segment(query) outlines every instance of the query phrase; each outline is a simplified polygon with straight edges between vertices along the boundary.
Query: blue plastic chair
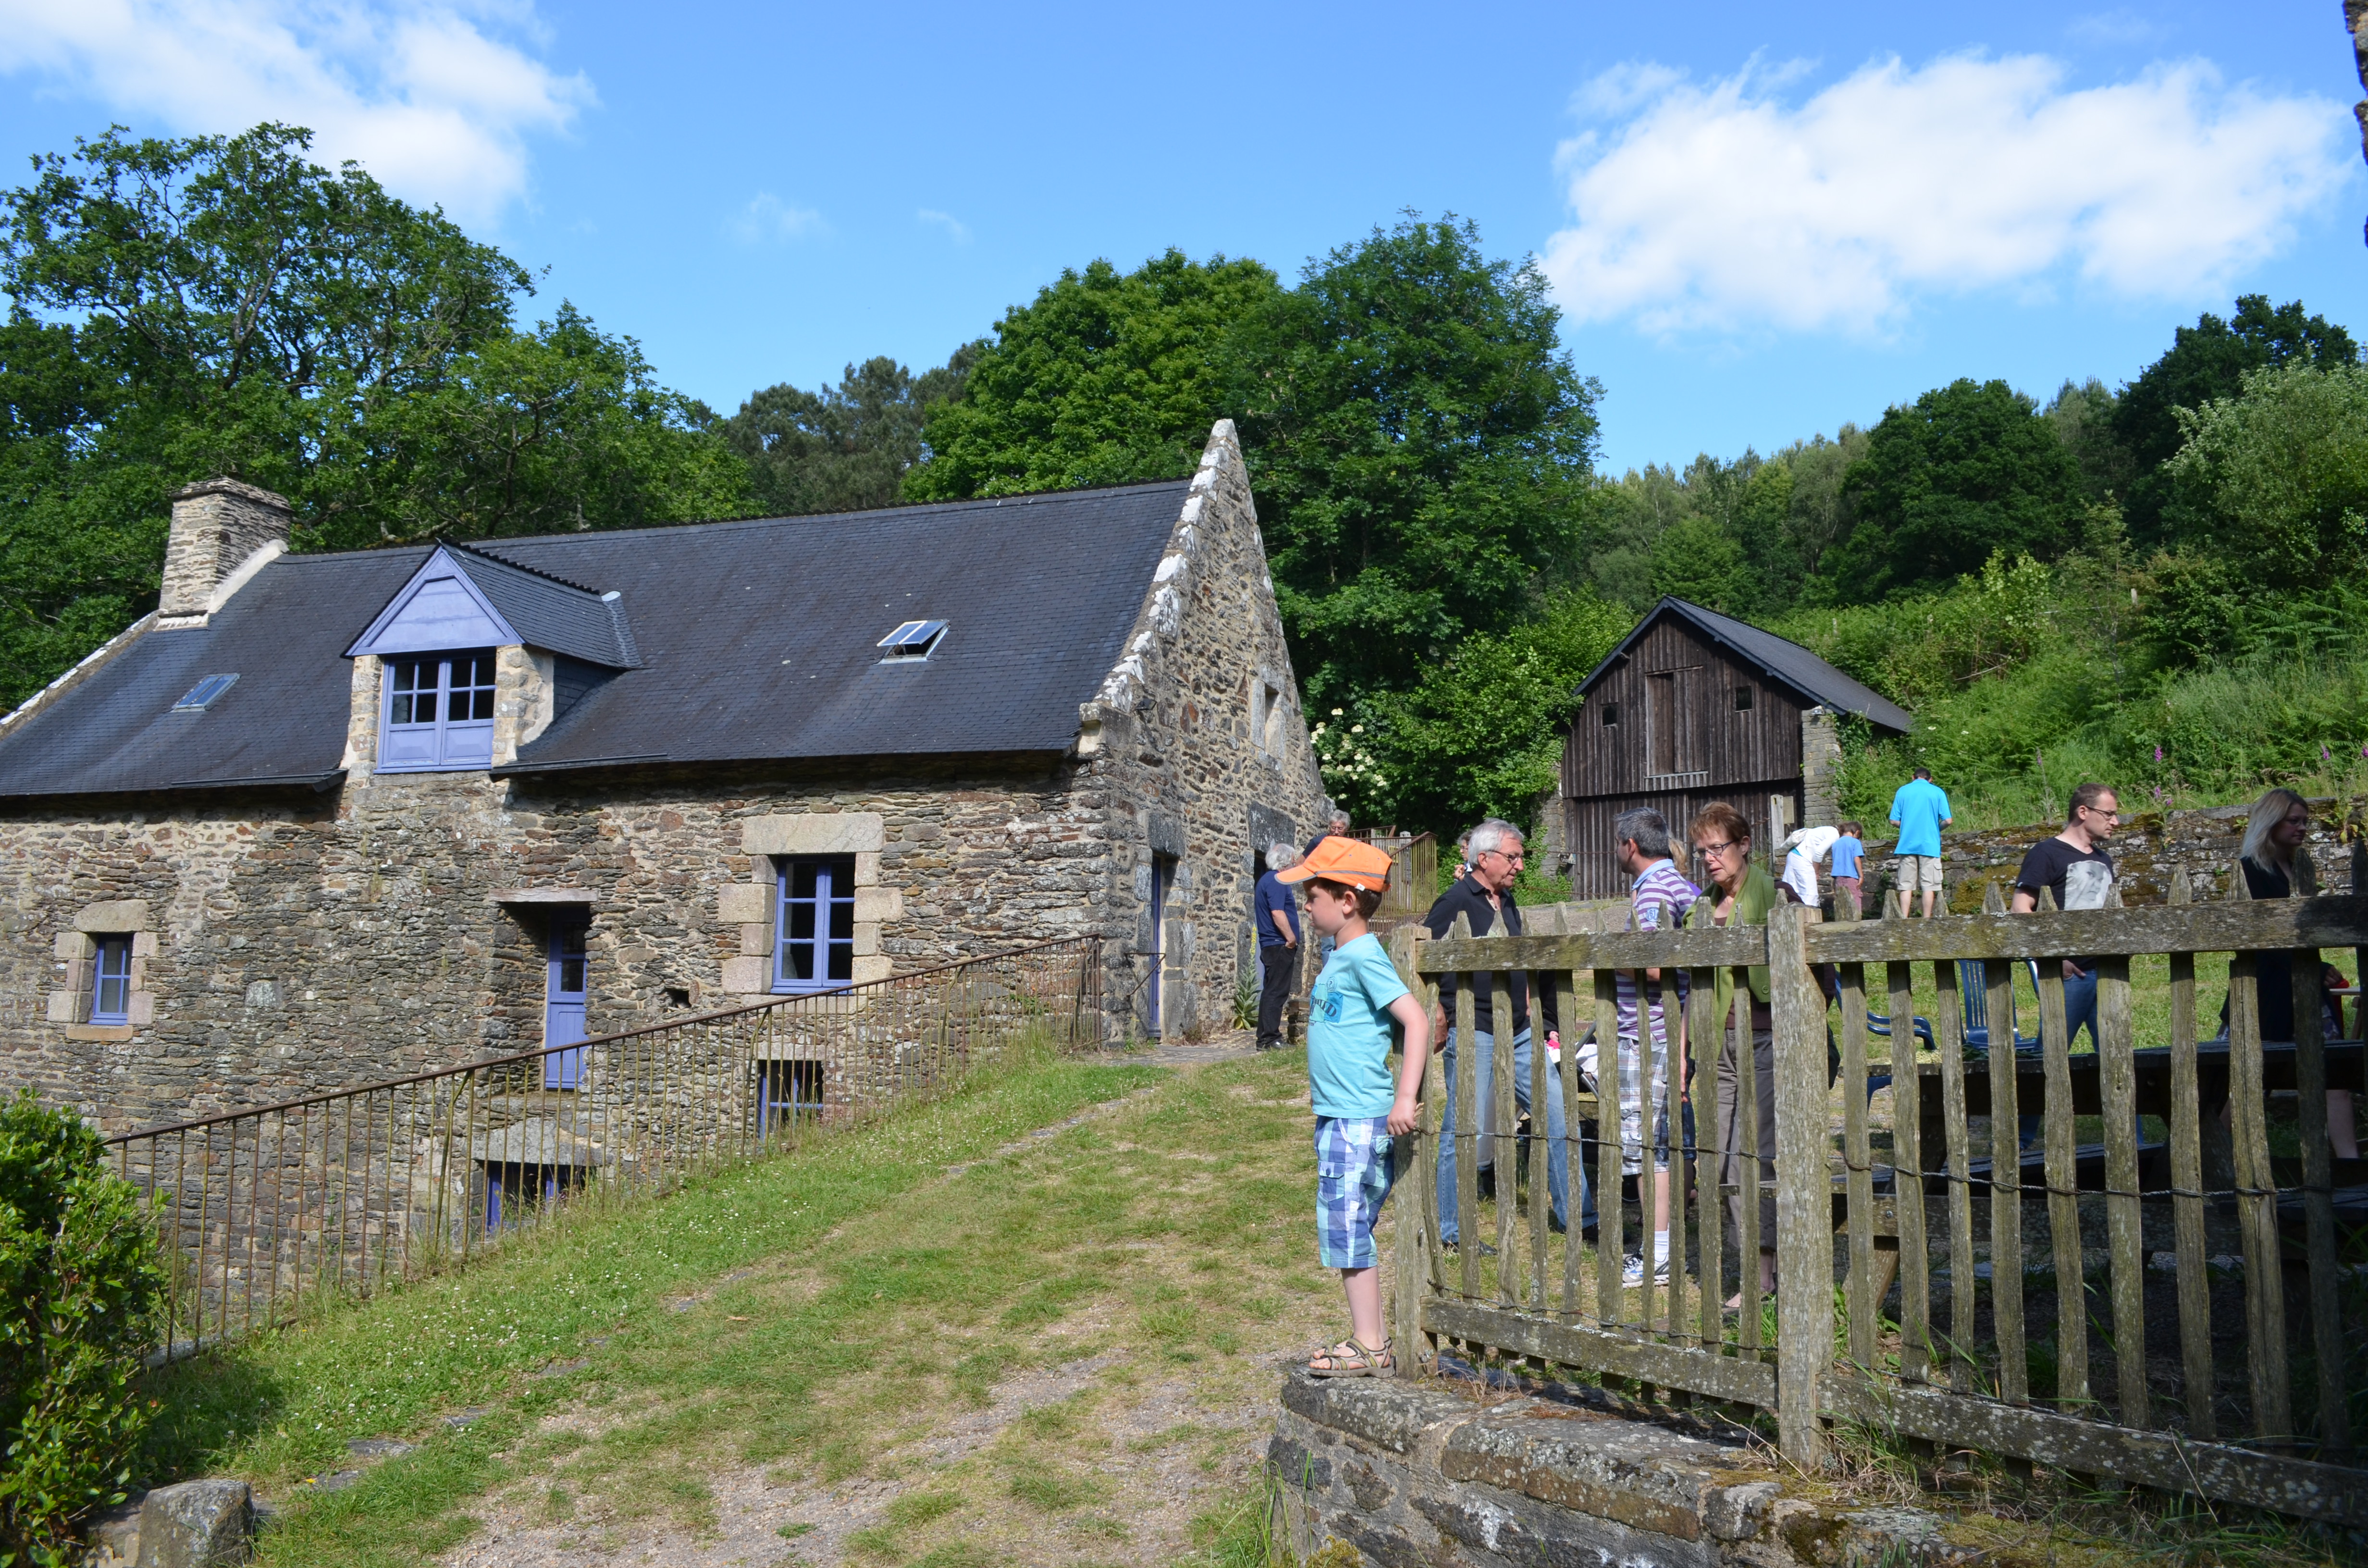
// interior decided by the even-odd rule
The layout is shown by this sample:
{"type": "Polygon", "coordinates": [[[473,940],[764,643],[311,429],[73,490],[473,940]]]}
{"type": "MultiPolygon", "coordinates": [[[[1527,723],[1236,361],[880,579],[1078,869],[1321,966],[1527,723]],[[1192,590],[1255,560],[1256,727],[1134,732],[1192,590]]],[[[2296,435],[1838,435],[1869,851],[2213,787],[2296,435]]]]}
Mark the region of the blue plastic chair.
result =
{"type": "MultiPolygon", "coordinates": [[[[1919,1015],[1910,1018],[1912,1037],[1926,1048],[1935,1048],[1931,1023],[1919,1015]]],[[[1871,1034],[1888,1039],[1893,1034],[1891,1017],[1877,1014],[1870,1010],[1868,1014],[1868,1029],[1871,1034]]],[[[1890,1086],[1894,1075],[1888,1072],[1869,1074],[1866,1091],[1870,1098],[1878,1090],[1890,1086]]]]}
{"type": "MultiPolygon", "coordinates": [[[[1964,1013],[1964,1040],[1968,1052],[1988,1053],[1991,1034],[1987,1015],[1987,979],[1985,960],[1958,960],[1960,988],[1964,1013]]],[[[2042,1041],[2038,1036],[2024,1037],[2018,1031],[2012,1011],[2012,999],[2009,992],[2009,1016],[2006,1021],[2014,1050],[2021,1051],[2037,1051],[2042,1041]]],[[[2032,970],[2033,989],[2037,989],[2035,966],[2032,970]]]]}

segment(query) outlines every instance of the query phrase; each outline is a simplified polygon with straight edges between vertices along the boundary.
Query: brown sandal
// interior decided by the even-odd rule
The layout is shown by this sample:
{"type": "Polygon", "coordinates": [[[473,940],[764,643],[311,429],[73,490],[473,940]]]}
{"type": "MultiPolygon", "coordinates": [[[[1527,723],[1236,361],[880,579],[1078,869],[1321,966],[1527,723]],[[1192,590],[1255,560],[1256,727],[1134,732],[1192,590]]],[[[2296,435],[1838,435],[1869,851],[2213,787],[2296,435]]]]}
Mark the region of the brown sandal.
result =
{"type": "Polygon", "coordinates": [[[1395,1370],[1389,1340],[1377,1349],[1366,1346],[1352,1336],[1311,1358],[1307,1369],[1311,1375],[1321,1377],[1349,1377],[1383,1375],[1395,1370]]]}

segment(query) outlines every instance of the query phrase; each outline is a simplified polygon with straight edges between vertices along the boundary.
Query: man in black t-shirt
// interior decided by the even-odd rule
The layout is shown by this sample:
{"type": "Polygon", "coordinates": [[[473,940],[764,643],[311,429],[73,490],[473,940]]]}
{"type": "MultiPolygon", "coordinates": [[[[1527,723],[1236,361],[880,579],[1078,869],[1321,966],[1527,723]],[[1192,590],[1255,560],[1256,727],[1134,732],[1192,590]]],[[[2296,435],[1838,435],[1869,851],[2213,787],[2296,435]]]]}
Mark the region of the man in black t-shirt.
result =
{"type": "MultiPolygon", "coordinates": [[[[1546,1108],[1531,1105],[1533,1040],[1527,976],[1515,972],[1508,986],[1513,1017],[1500,1021],[1495,1017],[1493,985],[1475,987],[1474,1040],[1459,1040],[1456,977],[1442,976],[1438,998],[1448,1023],[1440,1059],[1447,1085],[1438,1176],[1440,1239],[1443,1244],[1455,1244],[1460,1233],[1455,1168],[1459,1131],[1467,1136],[1487,1125],[1495,1067],[1501,1059],[1495,1043],[1507,1038],[1517,1108],[1531,1112],[1533,1128],[1542,1123],[1548,1142],[1548,1181],[1552,1221],[1557,1230],[1565,1227],[1570,1166],[1576,1163],[1581,1187],[1583,1229],[1593,1221],[1592,1195],[1587,1185],[1585,1163],[1570,1158],[1559,1074],[1548,1071],[1546,1108]],[[1477,1115],[1459,1107],[1456,1083],[1458,1050],[1475,1050],[1477,1115]],[[1458,1116],[1469,1117],[1469,1124],[1459,1128],[1458,1116]]],[[[1471,834],[1472,871],[1441,894],[1423,921],[1434,939],[1447,937],[1460,913],[1474,937],[1486,935],[1501,923],[1508,935],[1520,936],[1523,926],[1512,887],[1524,861],[1524,839],[1511,824],[1490,818],[1471,834]]],[[[1484,1138],[1469,1146],[1485,1167],[1497,1153],[1484,1138]]],[[[1537,999],[1549,1027],[1556,1024],[1551,994],[1537,999]]],[[[1512,1176],[1500,1171],[1502,1201],[1510,1201],[1512,1176]]]]}
{"type": "MultiPolygon", "coordinates": [[[[2119,821],[2116,792],[2102,783],[2084,783],[2073,791],[2068,823],[2063,833],[2032,846],[2022,860],[2010,906],[2015,914],[2035,911],[2040,889],[2048,890],[2058,910],[2105,908],[2114,877],[2113,862],[2101,846],[2110,839],[2119,821]]],[[[2066,1006],[2066,1050],[2084,1026],[2089,1031],[2092,1049],[2096,1046],[2096,965],[2093,959],[2067,958],[2062,960],[2066,1006]]],[[[2023,1141],[2027,1145],[2037,1131],[2038,1117],[2021,1118],[2023,1141]]],[[[2006,1027],[2003,1020],[1992,1020],[1993,1030],[2006,1027]]]]}

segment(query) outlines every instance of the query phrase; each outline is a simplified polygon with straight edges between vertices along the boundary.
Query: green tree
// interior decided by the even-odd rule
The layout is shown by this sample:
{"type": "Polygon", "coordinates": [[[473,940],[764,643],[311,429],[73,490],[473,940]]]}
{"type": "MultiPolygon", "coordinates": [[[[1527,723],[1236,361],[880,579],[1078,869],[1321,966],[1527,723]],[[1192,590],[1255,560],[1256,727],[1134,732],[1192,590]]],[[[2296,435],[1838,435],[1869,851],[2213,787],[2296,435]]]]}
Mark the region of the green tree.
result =
{"type": "Polygon", "coordinates": [[[2232,578],[2259,589],[2303,591],[2354,576],[2368,561],[2368,367],[2344,362],[2328,368],[2294,360],[2246,373],[2240,397],[2209,400],[2193,411],[2179,411],[2188,439],[2164,470],[2171,493],[2167,515],[2183,542],[2218,557],[2232,578]]]}
{"type": "Polygon", "coordinates": [[[296,506],[299,550],[450,534],[466,537],[662,522],[745,509],[747,476],[702,407],[659,386],[632,339],[606,335],[570,306],[531,333],[514,329],[510,312],[532,284],[526,270],[443,218],[403,204],[350,163],[334,173],[309,161],[309,132],[268,123],[236,136],[132,141],[120,130],[36,161],[32,183],[6,194],[0,270],[10,318],[0,336],[0,390],[8,406],[0,458],[0,702],[18,699],[154,603],[171,490],[193,479],[229,473],[282,493],[296,506]]]}
{"type": "Polygon", "coordinates": [[[1656,539],[1652,554],[1652,581],[1655,597],[1670,595],[1723,613],[1746,614],[1753,608],[1754,583],[1744,548],[1730,527],[1713,516],[1695,514],[1670,527],[1656,539]]]}
{"type": "Polygon", "coordinates": [[[1818,574],[1826,552],[1849,531],[1855,511],[1844,483],[1849,469],[1865,456],[1869,435],[1853,424],[1845,423],[1832,441],[1819,434],[1809,440],[1793,442],[1779,451],[1775,459],[1785,466],[1793,480],[1783,530],[1804,584],[1818,574]]]}
{"type": "Polygon", "coordinates": [[[1177,478],[1191,473],[1226,401],[1225,344],[1235,324],[1280,291],[1271,270],[1254,261],[1216,257],[1201,265],[1173,249],[1124,275],[1104,259],[1063,274],[1030,304],[1008,311],[971,362],[962,395],[930,406],[924,426],[928,459],[905,473],[905,492],[909,500],[930,501],[1177,478]]]}
{"type": "Polygon", "coordinates": [[[2093,504],[2119,504],[2126,498],[2137,472],[2135,460],[2114,430],[2120,399],[2100,379],[2092,377],[2078,384],[2067,379],[2044,411],[2066,450],[2072,455],[2080,473],[2085,495],[2093,504]]]}
{"type": "Polygon", "coordinates": [[[1557,777],[1561,728],[1577,706],[1577,687],[1632,628],[1633,615],[1586,588],[1557,592],[1531,618],[1501,632],[1470,636],[1410,692],[1381,695],[1369,703],[1379,779],[1349,779],[1366,812],[1445,836],[1492,814],[1529,826],[1557,777]]]}
{"type": "Polygon", "coordinates": [[[2356,362],[2360,352],[2347,331],[2292,301],[2272,310],[2264,295],[2240,296],[2230,320],[2204,312],[2194,326],[2176,329],[2173,347],[2126,387],[2111,413],[2111,430],[2132,469],[2126,508],[2133,540],[2145,549],[2168,538],[2164,509],[2170,496],[2166,477],[2158,472],[2187,439],[2178,411],[2199,409],[2206,401],[2238,397],[2248,370],[2297,362],[2321,367],[2356,362]]]}
{"type": "Polygon", "coordinates": [[[785,382],[757,392],[721,426],[728,441],[749,465],[757,506],[768,515],[793,516],[890,506],[902,500],[905,477],[925,456],[924,423],[937,404],[962,398],[971,368],[986,346],[983,339],[960,347],[946,365],[916,375],[890,357],[878,357],[847,367],[841,383],[810,392],[785,382]]]}
{"type": "Polygon", "coordinates": [[[1870,602],[1902,588],[1941,584],[1977,569],[1997,551],[2052,560],[2073,540],[2083,505],[2080,471],[2054,427],[2028,398],[1999,381],[1960,380],[1889,412],[1869,437],[1866,455],[1847,473],[1844,485],[1857,513],[1850,530],[1821,561],[1821,597],[1831,602],[1870,602]]]}
{"type": "Polygon", "coordinates": [[[1309,264],[1298,288],[1269,299],[1236,335],[1234,384],[1279,598],[1311,706],[1326,708],[1352,694],[1409,689],[1471,633],[1504,631],[1523,618],[1550,572],[1576,570],[1588,518],[1599,384],[1578,374],[1557,343],[1558,314],[1537,267],[1486,257],[1473,223],[1410,218],[1309,264]]]}

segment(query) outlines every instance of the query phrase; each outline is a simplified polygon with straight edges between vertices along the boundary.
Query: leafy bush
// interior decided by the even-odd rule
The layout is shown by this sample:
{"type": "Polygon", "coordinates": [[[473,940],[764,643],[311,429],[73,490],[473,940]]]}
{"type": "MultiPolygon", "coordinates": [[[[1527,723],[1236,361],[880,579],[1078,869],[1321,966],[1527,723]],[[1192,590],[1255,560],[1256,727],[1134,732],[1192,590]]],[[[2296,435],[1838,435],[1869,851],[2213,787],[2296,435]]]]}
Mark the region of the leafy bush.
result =
{"type": "Polygon", "coordinates": [[[129,1485],[131,1462],[152,1414],[133,1392],[165,1280],[153,1232],[141,1213],[136,1190],[107,1171],[99,1136],[70,1113],[43,1109],[29,1092],[0,1109],[0,1426],[8,1443],[0,1460],[0,1564],[67,1561],[75,1522],[90,1510],[121,1501],[129,1485]]]}

